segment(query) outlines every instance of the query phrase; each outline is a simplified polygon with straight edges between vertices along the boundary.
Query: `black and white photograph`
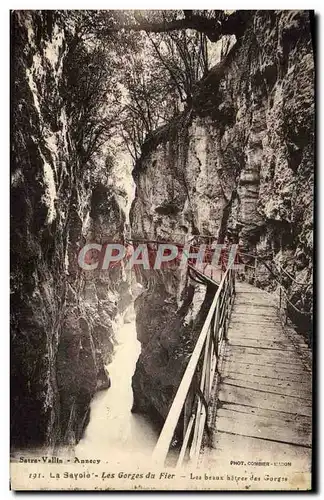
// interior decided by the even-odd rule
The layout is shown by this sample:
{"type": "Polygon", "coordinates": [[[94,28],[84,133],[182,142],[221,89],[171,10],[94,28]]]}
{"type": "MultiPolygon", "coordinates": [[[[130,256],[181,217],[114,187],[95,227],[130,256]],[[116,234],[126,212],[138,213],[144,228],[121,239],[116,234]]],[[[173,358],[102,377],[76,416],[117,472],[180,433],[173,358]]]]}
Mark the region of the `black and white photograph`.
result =
{"type": "Polygon", "coordinates": [[[315,128],[316,15],[311,10],[126,10],[112,4],[113,10],[10,10],[10,488],[15,491],[63,490],[100,491],[311,491],[313,483],[313,350],[316,342],[313,319],[315,128]]]}

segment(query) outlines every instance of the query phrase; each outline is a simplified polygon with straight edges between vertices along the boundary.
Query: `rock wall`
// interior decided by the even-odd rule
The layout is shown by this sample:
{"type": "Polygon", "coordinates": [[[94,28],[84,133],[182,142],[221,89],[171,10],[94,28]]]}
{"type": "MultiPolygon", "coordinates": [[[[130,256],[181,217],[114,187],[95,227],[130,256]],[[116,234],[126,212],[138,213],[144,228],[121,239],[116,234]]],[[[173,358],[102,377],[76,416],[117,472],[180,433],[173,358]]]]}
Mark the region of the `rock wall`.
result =
{"type": "Polygon", "coordinates": [[[11,185],[11,442],[13,448],[53,447],[78,442],[88,419],[91,398],[97,389],[109,386],[109,377],[104,366],[111,357],[114,341],[113,320],[127,302],[128,287],[122,268],[116,269],[114,275],[95,271],[83,272],[77,264],[78,252],[87,241],[101,242],[111,238],[123,238],[125,216],[118,203],[112,186],[105,174],[104,166],[82,162],[75,136],[77,125],[71,113],[73,90],[69,73],[69,55],[72,48],[73,29],[62,17],[62,13],[47,11],[15,11],[11,17],[12,49],[12,95],[11,122],[12,126],[11,185]]]}
{"type": "MultiPolygon", "coordinates": [[[[214,67],[199,85],[192,105],[172,121],[155,132],[144,144],[143,153],[135,168],[136,196],[132,207],[131,220],[133,236],[182,242],[193,235],[209,235],[221,242],[228,231],[234,232],[245,250],[263,255],[273,251],[276,262],[281,262],[297,280],[311,284],[312,278],[313,232],[314,118],[314,60],[308,11],[256,11],[251,13],[244,32],[221,62],[214,67]]],[[[157,349],[168,351],[168,339],[161,349],[159,333],[164,331],[164,339],[173,338],[173,310],[155,307],[166,295],[176,302],[186,288],[186,280],[178,278],[172,285],[167,276],[155,278],[152,270],[147,293],[138,298],[138,336],[145,339],[133,382],[136,400],[152,400],[160,415],[165,416],[170,400],[166,395],[163,411],[155,401],[152,377],[158,359],[151,354],[157,349]]],[[[300,297],[300,289],[296,291],[295,304],[302,300],[304,306],[310,307],[312,290],[310,285],[300,297]]],[[[159,394],[170,394],[169,386],[161,381],[159,394]]],[[[166,368],[168,361],[161,357],[160,363],[166,368]]],[[[178,385],[175,379],[173,389],[178,385]]]]}

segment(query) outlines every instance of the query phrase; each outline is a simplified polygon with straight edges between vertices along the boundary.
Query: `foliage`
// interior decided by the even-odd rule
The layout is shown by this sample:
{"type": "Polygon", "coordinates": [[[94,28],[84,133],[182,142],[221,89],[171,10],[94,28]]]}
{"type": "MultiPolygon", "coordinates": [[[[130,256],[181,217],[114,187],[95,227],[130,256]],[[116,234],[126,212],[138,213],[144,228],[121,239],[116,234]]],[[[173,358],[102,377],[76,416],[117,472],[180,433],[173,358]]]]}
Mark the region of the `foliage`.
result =
{"type": "Polygon", "coordinates": [[[121,137],[128,151],[135,161],[139,158],[144,139],[160,126],[182,110],[185,105],[190,105],[197,82],[208,73],[208,61],[207,38],[211,37],[211,28],[215,35],[226,15],[223,11],[89,11],[63,11],[62,16],[73,34],[69,44],[69,55],[66,61],[67,74],[66,83],[66,93],[71,118],[75,124],[74,131],[79,157],[83,163],[91,161],[109,139],[117,134],[121,137]]]}

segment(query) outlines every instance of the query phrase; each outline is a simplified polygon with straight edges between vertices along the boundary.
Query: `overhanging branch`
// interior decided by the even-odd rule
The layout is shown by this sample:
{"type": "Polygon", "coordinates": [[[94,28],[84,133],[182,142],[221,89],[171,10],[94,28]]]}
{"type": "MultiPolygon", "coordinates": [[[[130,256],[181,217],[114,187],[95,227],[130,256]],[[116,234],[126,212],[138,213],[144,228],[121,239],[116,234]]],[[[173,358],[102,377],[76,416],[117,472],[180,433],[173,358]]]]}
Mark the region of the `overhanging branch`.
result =
{"type": "Polygon", "coordinates": [[[107,29],[107,34],[118,31],[122,29],[129,31],[142,31],[158,33],[187,29],[192,29],[206,34],[210,41],[215,42],[220,39],[221,36],[227,34],[233,34],[238,37],[242,35],[247,18],[250,13],[249,11],[237,11],[229,15],[224,15],[221,20],[214,18],[208,18],[198,15],[188,14],[188,10],[183,18],[170,21],[163,20],[162,22],[156,23],[151,23],[144,19],[142,20],[138,19],[138,22],[127,25],[119,25],[107,29]]]}

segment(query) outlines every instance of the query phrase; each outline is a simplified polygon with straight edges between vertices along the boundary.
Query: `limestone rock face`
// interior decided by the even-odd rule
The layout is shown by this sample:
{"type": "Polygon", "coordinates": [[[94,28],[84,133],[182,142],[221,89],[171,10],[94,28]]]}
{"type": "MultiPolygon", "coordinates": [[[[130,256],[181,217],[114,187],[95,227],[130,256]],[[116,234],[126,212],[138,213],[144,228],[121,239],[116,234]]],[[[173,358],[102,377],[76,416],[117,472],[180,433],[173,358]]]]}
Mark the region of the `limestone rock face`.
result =
{"type": "MultiPolygon", "coordinates": [[[[136,236],[167,241],[183,242],[191,236],[197,234],[210,235],[221,243],[228,229],[234,232],[245,250],[263,255],[273,252],[275,261],[287,268],[297,280],[311,284],[313,245],[312,241],[314,150],[314,64],[309,14],[301,11],[253,11],[242,35],[223,59],[209,73],[199,85],[192,105],[168,124],[156,131],[145,143],[142,156],[135,167],[134,174],[137,190],[131,213],[132,234],[136,236]]],[[[177,299],[186,287],[185,279],[178,279],[171,290],[168,276],[159,279],[162,286],[151,288],[137,299],[139,315],[138,334],[143,346],[133,383],[137,400],[153,401],[160,414],[164,414],[151,391],[152,375],[156,360],[152,353],[156,348],[160,332],[168,330],[171,339],[173,326],[166,327],[175,310],[156,307],[169,289],[171,301],[177,299]]],[[[312,299],[310,286],[296,292],[305,307],[310,307],[312,299]]],[[[170,392],[161,379],[160,394],[170,392]]],[[[265,283],[275,286],[268,275],[265,283]]]]}
{"type": "Polygon", "coordinates": [[[114,343],[113,323],[118,311],[120,291],[127,286],[122,269],[115,269],[115,275],[82,271],[77,262],[78,254],[85,243],[92,241],[102,242],[109,237],[121,238],[123,234],[125,217],[117,202],[113,189],[97,167],[96,179],[92,175],[93,165],[82,164],[73,132],[77,125],[70,114],[72,93],[67,86],[70,66],[66,62],[71,46],[71,33],[59,14],[51,11],[15,11],[12,15],[12,66],[13,102],[12,106],[11,219],[11,430],[12,447],[17,448],[74,444],[80,439],[89,414],[89,405],[94,392],[104,385],[109,387],[109,379],[104,367],[111,357],[114,343]]]}

